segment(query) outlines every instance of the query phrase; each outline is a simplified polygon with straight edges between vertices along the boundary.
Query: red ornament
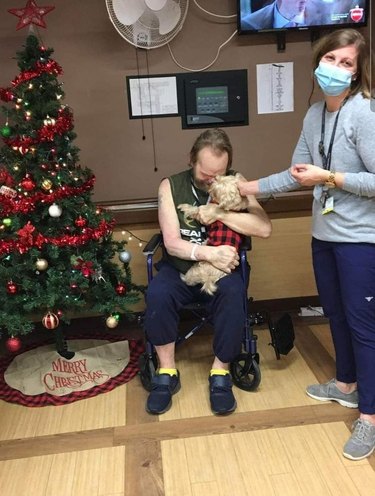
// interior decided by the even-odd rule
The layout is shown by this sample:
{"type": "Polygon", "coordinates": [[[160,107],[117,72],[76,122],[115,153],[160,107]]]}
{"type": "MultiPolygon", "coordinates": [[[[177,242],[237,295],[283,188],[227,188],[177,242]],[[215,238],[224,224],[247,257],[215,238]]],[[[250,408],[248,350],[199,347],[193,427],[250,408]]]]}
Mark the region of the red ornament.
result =
{"type": "Polygon", "coordinates": [[[55,329],[59,324],[59,319],[57,315],[51,312],[49,312],[43,317],[42,322],[43,326],[47,328],[48,329],[55,329]]]}
{"type": "Polygon", "coordinates": [[[5,168],[1,168],[0,171],[0,184],[3,184],[8,187],[12,187],[14,185],[14,181],[13,179],[9,173],[5,168]]]}
{"type": "Polygon", "coordinates": [[[6,348],[11,352],[14,352],[12,353],[19,351],[22,345],[22,344],[21,340],[17,337],[10,337],[5,343],[6,348]]]}
{"type": "Polygon", "coordinates": [[[0,99],[6,102],[12,101],[14,99],[14,95],[13,94],[9,88],[0,88],[0,99]]]}
{"type": "Polygon", "coordinates": [[[35,190],[36,185],[33,180],[29,177],[25,177],[20,183],[24,190],[25,189],[27,191],[32,191],[34,188],[35,190]]]}
{"type": "Polygon", "coordinates": [[[7,292],[10,294],[16,294],[18,290],[17,286],[13,281],[9,281],[7,284],[7,292]]]}
{"type": "Polygon", "coordinates": [[[78,227],[84,227],[86,225],[87,221],[86,219],[80,216],[75,220],[75,225],[78,227]]]}
{"type": "Polygon", "coordinates": [[[46,24],[43,18],[47,14],[55,8],[54,6],[38,6],[34,0],[27,0],[26,6],[23,8],[18,8],[8,9],[8,12],[20,18],[20,19],[17,25],[16,30],[23,28],[30,24],[34,24],[41,27],[46,28],[46,24]]]}
{"type": "Polygon", "coordinates": [[[116,286],[115,290],[118,295],[125,295],[127,290],[126,284],[120,283],[116,286]]]}

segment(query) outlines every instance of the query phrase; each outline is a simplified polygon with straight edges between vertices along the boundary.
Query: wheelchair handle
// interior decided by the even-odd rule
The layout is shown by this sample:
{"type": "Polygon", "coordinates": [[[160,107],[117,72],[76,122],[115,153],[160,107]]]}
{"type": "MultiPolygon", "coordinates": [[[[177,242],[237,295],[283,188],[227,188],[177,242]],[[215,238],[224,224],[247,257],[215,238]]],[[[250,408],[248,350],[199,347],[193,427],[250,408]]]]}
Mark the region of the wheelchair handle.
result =
{"type": "Polygon", "coordinates": [[[144,249],[143,250],[143,254],[146,256],[150,255],[154,255],[157,250],[162,243],[162,234],[160,233],[155,233],[146,245],[144,249]]]}

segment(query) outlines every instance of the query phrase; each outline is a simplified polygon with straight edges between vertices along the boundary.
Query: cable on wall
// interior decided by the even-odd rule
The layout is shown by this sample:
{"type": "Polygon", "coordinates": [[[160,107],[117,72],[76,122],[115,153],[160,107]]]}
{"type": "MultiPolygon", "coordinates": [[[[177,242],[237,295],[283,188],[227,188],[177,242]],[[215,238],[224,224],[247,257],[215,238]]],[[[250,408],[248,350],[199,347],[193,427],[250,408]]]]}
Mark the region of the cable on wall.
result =
{"type": "Polygon", "coordinates": [[[211,67],[218,59],[221,50],[224,46],[228,44],[237,33],[237,28],[228,39],[218,47],[217,53],[213,61],[206,66],[202,68],[196,69],[186,67],[182,65],[178,62],[174,56],[169,43],[167,45],[172,59],[178,67],[191,72],[200,72],[205,70],[211,67]]]}
{"type": "Polygon", "coordinates": [[[151,124],[152,141],[153,151],[153,158],[154,172],[158,171],[156,155],[155,137],[154,130],[154,120],[152,114],[152,104],[151,93],[150,80],[149,78],[150,74],[149,65],[148,52],[146,49],[146,64],[147,68],[148,84],[148,88],[150,105],[151,119],[150,118],[151,124]]]}
{"type": "Polygon", "coordinates": [[[138,54],[138,49],[136,46],[135,50],[136,58],[137,69],[138,83],[139,101],[140,101],[142,118],[141,117],[142,135],[142,140],[146,140],[144,123],[143,115],[142,102],[140,84],[139,78],[140,74],[140,70],[138,54]]]}
{"type": "Polygon", "coordinates": [[[238,15],[235,14],[231,15],[222,15],[216,14],[205,9],[198,4],[197,0],[193,0],[195,5],[201,10],[207,14],[211,15],[211,16],[219,18],[228,19],[234,18],[238,15]]]}
{"type": "MultiPolygon", "coordinates": [[[[228,44],[237,33],[237,28],[228,39],[218,47],[217,53],[214,59],[209,64],[204,67],[198,69],[190,68],[184,66],[177,61],[172,51],[170,44],[168,42],[167,44],[170,55],[175,64],[182,69],[191,72],[201,72],[211,67],[218,59],[221,50],[224,46],[228,44]]],[[[222,15],[216,14],[205,9],[196,1],[198,0],[193,0],[195,5],[202,11],[211,16],[216,18],[227,19],[232,19],[236,17],[236,14],[230,15],[222,15]]]]}

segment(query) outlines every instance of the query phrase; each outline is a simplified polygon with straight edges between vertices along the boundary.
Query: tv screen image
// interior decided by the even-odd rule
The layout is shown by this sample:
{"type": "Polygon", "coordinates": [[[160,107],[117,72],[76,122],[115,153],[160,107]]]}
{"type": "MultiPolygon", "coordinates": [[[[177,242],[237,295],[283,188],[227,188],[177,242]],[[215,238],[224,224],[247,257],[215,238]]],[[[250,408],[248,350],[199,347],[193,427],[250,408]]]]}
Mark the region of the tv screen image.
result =
{"type": "Polygon", "coordinates": [[[268,31],[303,30],[322,27],[360,27],[366,25],[369,14],[369,0],[237,0],[238,30],[240,34],[254,33],[262,31],[268,31]]]}

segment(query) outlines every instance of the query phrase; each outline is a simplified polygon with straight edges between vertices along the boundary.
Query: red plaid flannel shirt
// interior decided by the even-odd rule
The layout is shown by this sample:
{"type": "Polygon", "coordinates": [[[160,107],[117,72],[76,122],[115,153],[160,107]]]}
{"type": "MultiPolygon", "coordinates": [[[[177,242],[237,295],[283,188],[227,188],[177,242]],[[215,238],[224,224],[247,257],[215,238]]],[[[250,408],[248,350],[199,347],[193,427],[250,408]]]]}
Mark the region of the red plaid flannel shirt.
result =
{"type": "Polygon", "coordinates": [[[208,229],[207,245],[212,246],[228,245],[233,246],[238,250],[243,238],[241,235],[230,228],[220,221],[216,221],[209,225],[207,231],[208,229]]]}

